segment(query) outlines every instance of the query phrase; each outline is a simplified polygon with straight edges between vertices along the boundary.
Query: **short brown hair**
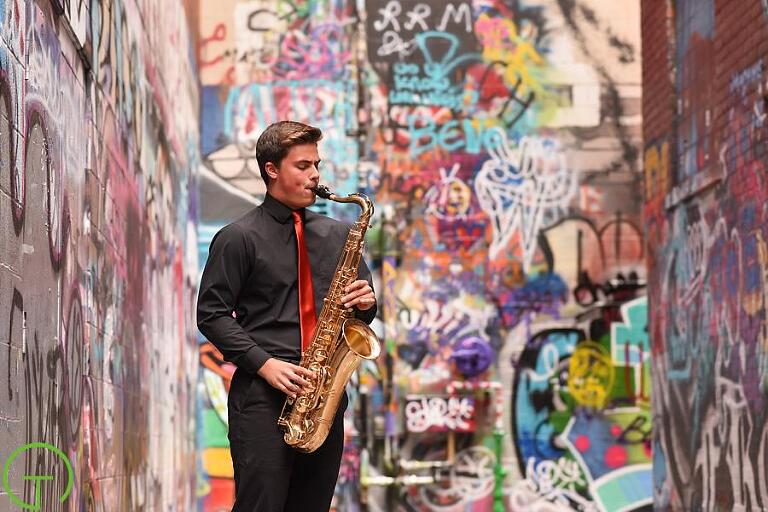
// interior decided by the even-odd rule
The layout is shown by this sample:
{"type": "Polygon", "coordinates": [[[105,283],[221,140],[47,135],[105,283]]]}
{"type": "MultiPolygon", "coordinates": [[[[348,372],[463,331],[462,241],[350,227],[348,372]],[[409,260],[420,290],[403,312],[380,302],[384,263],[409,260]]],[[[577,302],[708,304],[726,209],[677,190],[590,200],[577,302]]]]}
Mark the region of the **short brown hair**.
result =
{"type": "Polygon", "coordinates": [[[322,139],[322,131],[318,128],[298,122],[290,121],[281,121],[271,124],[259,137],[256,144],[255,154],[264,183],[269,185],[269,177],[266,171],[266,164],[271,161],[277,168],[292,147],[300,144],[317,143],[322,139]]]}

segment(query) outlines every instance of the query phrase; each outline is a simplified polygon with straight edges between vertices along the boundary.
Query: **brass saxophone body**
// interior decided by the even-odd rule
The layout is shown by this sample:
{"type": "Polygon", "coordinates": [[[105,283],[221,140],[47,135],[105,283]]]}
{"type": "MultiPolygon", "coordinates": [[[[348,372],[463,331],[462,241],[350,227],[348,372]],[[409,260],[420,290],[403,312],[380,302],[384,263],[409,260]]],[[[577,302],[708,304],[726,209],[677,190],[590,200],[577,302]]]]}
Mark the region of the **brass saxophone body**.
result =
{"type": "Polygon", "coordinates": [[[364,236],[373,213],[373,204],[367,196],[355,193],[345,197],[339,197],[322,184],[315,191],[319,197],[343,203],[355,202],[362,210],[358,219],[350,230],[322,308],[309,346],[302,355],[300,365],[314,372],[315,376],[309,389],[304,394],[286,400],[277,424],[284,430],[284,439],[286,443],[301,452],[312,452],[322,445],[328,434],[348,381],[363,359],[375,360],[381,351],[378,338],[368,325],[352,316],[340,302],[345,287],[356,279],[364,245],[364,236]]]}

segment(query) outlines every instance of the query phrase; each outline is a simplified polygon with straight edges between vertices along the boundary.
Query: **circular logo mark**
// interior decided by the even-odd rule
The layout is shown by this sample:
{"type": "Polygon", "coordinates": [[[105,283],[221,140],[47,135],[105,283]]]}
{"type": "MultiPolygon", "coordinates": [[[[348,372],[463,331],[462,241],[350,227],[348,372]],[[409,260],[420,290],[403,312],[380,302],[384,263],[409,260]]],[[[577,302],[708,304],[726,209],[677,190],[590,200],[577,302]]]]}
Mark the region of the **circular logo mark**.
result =
{"type": "Polygon", "coordinates": [[[46,481],[50,481],[55,478],[51,475],[24,475],[21,480],[30,480],[34,482],[35,490],[34,494],[35,498],[35,502],[31,504],[23,501],[16,496],[13,492],[10,485],[9,478],[10,469],[13,462],[21,453],[35,449],[42,449],[47,450],[53,453],[64,462],[67,470],[67,485],[59,500],[62,504],[71,493],[74,479],[71,463],[66,454],[58,448],[47,443],[41,442],[36,442],[21,446],[12,452],[6,461],[3,469],[2,478],[3,488],[8,495],[12,503],[26,510],[41,510],[41,503],[39,503],[41,494],[41,482],[46,481]]]}

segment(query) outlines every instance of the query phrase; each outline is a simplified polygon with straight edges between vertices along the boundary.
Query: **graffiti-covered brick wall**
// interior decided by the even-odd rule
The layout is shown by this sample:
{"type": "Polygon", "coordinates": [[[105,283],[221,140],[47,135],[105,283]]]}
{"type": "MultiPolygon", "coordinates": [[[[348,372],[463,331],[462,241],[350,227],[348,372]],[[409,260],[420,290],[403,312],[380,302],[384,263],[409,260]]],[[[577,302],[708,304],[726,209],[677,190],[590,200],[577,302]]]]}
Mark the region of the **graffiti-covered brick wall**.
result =
{"type": "Polygon", "coordinates": [[[4,491],[0,491],[0,510],[10,510],[19,503],[36,504],[38,510],[193,510],[195,494],[194,419],[194,379],[198,362],[192,309],[196,286],[196,175],[199,158],[198,116],[199,85],[183,3],[176,0],[53,0],[0,0],[0,460],[11,462],[4,491]],[[36,448],[11,459],[11,451],[30,443],[46,443],[57,448],[72,462],[72,489],[64,505],[58,503],[68,484],[66,466],[54,452],[36,448]],[[41,495],[36,503],[35,482],[24,475],[56,477],[53,482],[41,482],[41,495]]]}
{"type": "Polygon", "coordinates": [[[766,262],[768,257],[765,174],[768,164],[768,5],[765,1],[681,0],[673,2],[642,2],[644,154],[646,182],[645,215],[648,248],[650,332],[653,367],[653,457],[655,505],[662,510],[765,510],[768,506],[766,464],[768,379],[766,347],[766,262]]]}
{"type": "MultiPolygon", "coordinates": [[[[265,193],[252,152],[257,137],[270,122],[296,119],[322,127],[323,180],[339,193],[363,192],[374,198],[377,214],[368,235],[368,259],[374,271],[380,312],[374,325],[386,352],[375,364],[364,365],[350,387],[346,451],[334,504],[339,511],[637,510],[649,507],[652,499],[650,342],[647,330],[645,247],[642,231],[640,3],[610,0],[356,0],[225,0],[200,3],[201,149],[207,171],[230,187],[260,199],[265,193]]],[[[232,498],[232,472],[226,436],[226,394],[233,370],[204,339],[201,345],[204,475],[211,491],[203,498],[205,511],[229,506],[232,498]]],[[[357,217],[355,208],[322,202],[317,209],[348,221],[357,217]]]]}

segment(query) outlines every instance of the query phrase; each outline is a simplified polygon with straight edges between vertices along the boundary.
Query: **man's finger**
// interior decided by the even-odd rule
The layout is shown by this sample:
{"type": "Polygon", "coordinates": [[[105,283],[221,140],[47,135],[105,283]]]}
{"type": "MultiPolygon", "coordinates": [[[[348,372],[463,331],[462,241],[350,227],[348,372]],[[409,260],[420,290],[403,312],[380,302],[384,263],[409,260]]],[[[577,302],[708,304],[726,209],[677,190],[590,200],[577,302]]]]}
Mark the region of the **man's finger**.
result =
{"type": "Polygon", "coordinates": [[[294,365],[293,368],[294,368],[294,372],[300,374],[300,376],[311,379],[315,376],[313,371],[298,365],[294,365]]]}
{"type": "Polygon", "coordinates": [[[368,284],[369,283],[365,280],[356,280],[348,285],[345,289],[345,292],[348,293],[352,291],[362,287],[368,284]]]}
{"type": "Polygon", "coordinates": [[[309,382],[300,375],[297,372],[293,377],[293,381],[296,383],[300,384],[302,386],[309,386],[311,382],[309,382]]]}
{"type": "Polygon", "coordinates": [[[346,295],[341,298],[342,303],[347,303],[371,293],[372,293],[372,290],[361,289],[354,292],[350,293],[346,295]]]}

